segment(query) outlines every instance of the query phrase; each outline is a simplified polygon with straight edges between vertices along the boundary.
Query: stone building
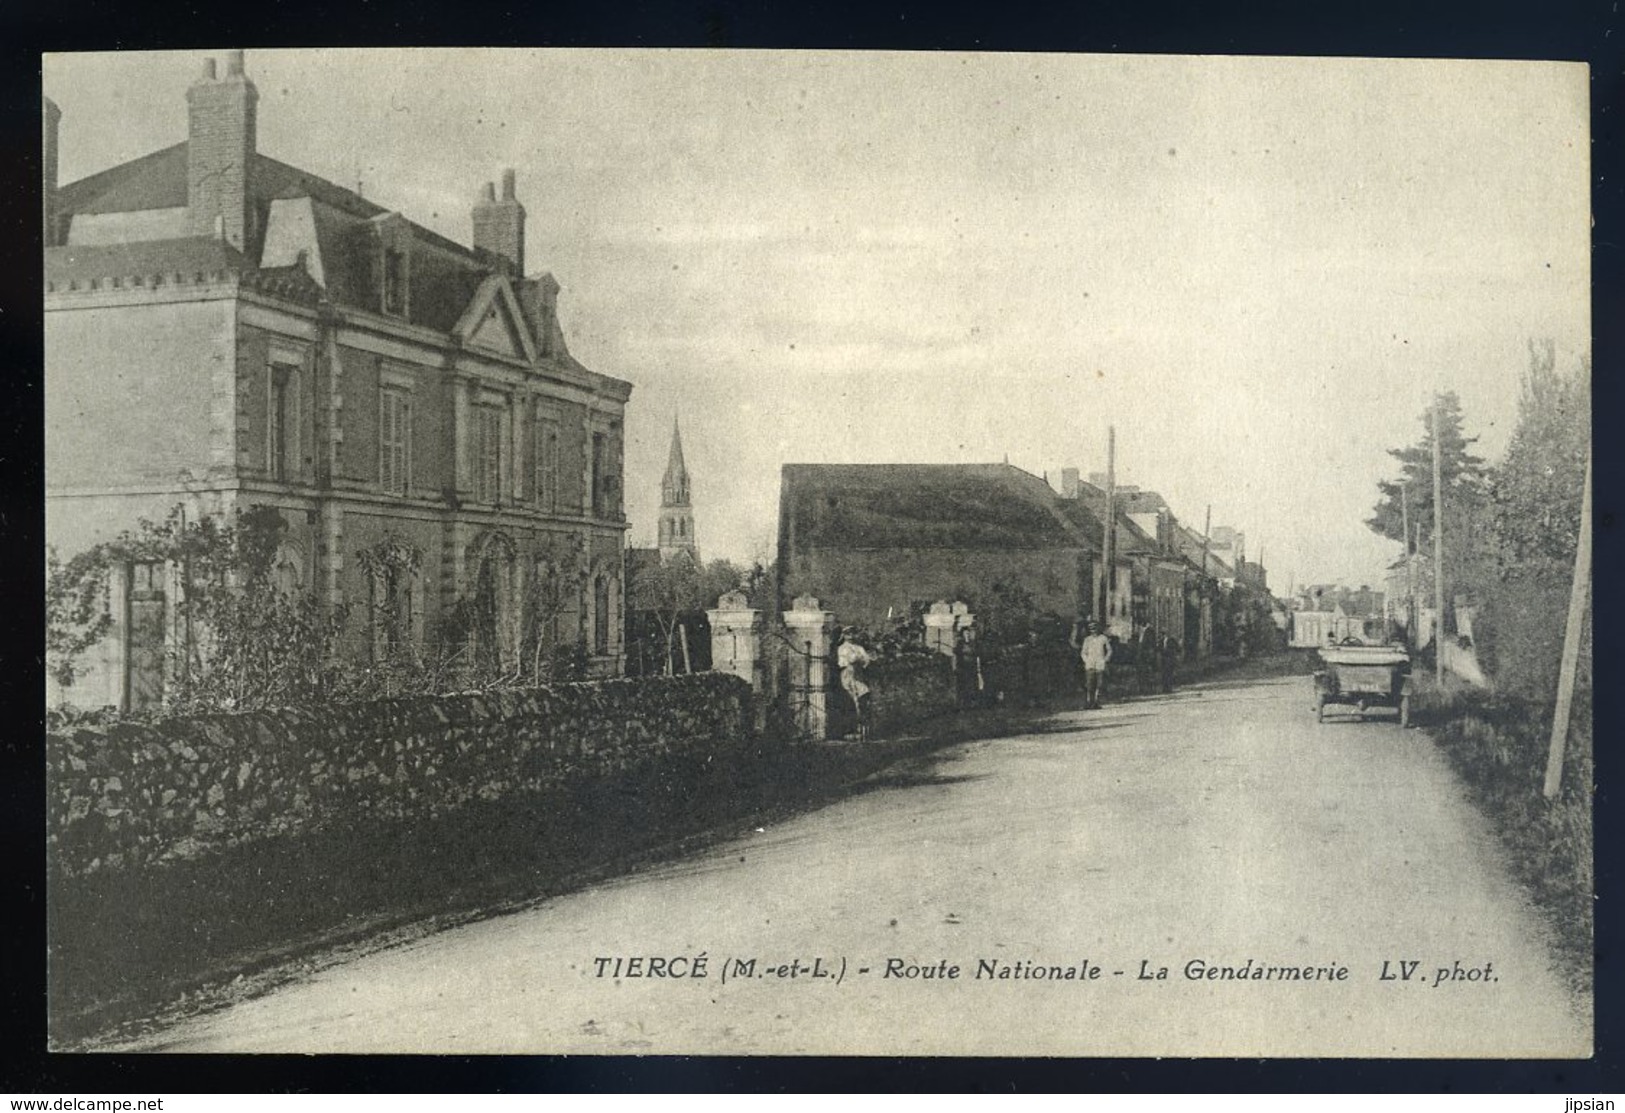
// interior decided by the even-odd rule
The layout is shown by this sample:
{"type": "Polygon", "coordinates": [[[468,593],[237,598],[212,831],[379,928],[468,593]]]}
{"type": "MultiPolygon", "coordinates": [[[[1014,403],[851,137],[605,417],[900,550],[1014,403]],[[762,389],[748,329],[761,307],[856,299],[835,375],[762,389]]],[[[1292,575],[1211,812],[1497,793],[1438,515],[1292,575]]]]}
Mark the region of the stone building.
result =
{"type": "Polygon", "coordinates": [[[842,621],[873,629],[883,628],[889,617],[906,616],[938,600],[964,598],[978,604],[996,584],[1026,592],[1036,610],[1065,618],[1091,612],[1100,559],[1098,521],[1092,537],[1059,507],[1060,500],[1045,481],[1011,465],[790,465],[782,469],[778,553],[781,603],[787,607],[792,597],[810,592],[842,621]]]}
{"type": "MultiPolygon", "coordinates": [[[[248,505],[276,507],[288,525],[278,576],[350,611],[350,650],[364,658],[379,651],[378,614],[406,614],[413,644],[428,647],[458,614],[468,657],[502,669],[516,663],[528,638],[583,648],[597,675],[622,669],[622,438],[630,383],[591,371],[571,356],[557,320],[558,282],[547,272],[526,276],[526,213],[510,169],[471,206],[472,247],[452,241],[351,191],[263,154],[256,147],[258,93],[236,50],[220,72],[211,61],[187,93],[186,140],[69,184],[56,183],[58,128],[73,129],[48,100],[44,109],[46,494],[47,540],[63,558],[178,505],[193,515],[225,515],[248,505]],[[417,555],[411,581],[376,582],[357,555],[380,546],[405,547],[417,555]]],[[[181,586],[176,569],[125,567],[109,593],[113,632],[71,694],[75,703],[131,706],[162,695],[161,650],[177,636],[173,605],[181,586]]]]}

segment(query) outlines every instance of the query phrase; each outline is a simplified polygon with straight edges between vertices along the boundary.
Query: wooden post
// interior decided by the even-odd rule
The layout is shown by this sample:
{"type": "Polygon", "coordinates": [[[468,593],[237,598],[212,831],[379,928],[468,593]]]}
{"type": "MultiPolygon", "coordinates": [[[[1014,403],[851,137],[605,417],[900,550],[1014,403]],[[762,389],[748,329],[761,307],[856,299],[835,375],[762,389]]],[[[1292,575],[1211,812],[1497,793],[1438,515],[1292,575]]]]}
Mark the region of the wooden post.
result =
{"type": "Polygon", "coordinates": [[[1208,557],[1210,541],[1211,523],[1211,504],[1207,504],[1204,523],[1201,570],[1203,577],[1206,577],[1208,568],[1208,557]]]}
{"type": "Polygon", "coordinates": [[[1579,537],[1561,662],[1556,705],[1550,738],[1548,759],[1543,790],[1546,799],[1556,798],[1561,786],[1561,775],[1576,678],[1577,660],[1589,585],[1591,558],[1591,462],[1588,455],[1582,499],[1579,537]]]}
{"type": "Polygon", "coordinates": [[[1405,562],[1406,580],[1406,637],[1412,649],[1415,644],[1415,627],[1413,570],[1408,509],[1408,485],[1401,482],[1402,538],[1403,558],[1405,562]]]}
{"type": "Polygon", "coordinates": [[[1103,523],[1104,568],[1102,582],[1101,604],[1099,610],[1103,633],[1110,635],[1110,607],[1115,579],[1115,426],[1108,426],[1108,449],[1106,497],[1106,505],[1103,523]]]}
{"type": "Polygon", "coordinates": [[[1433,540],[1435,573],[1435,619],[1434,630],[1436,683],[1442,686],[1444,663],[1444,584],[1443,561],[1444,539],[1442,523],[1442,509],[1441,446],[1439,428],[1439,399],[1435,396],[1431,417],[1433,448],[1432,471],[1434,494],[1434,536],[1433,540]]]}

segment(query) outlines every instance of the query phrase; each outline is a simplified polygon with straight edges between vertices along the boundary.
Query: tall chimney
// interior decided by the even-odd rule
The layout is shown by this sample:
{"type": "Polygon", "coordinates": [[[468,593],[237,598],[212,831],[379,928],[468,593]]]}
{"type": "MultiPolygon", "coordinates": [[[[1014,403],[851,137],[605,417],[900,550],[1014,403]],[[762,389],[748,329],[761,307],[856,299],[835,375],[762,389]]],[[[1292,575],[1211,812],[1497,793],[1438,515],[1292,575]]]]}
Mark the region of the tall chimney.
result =
{"type": "Polygon", "coordinates": [[[1061,492],[1064,498],[1073,499],[1078,497],[1079,487],[1079,469],[1075,467],[1066,467],[1061,470],[1061,492]]]}
{"type": "Polygon", "coordinates": [[[214,236],[218,227],[223,238],[241,251],[249,251],[256,232],[253,205],[252,177],[257,145],[257,89],[244,72],[242,51],[228,52],[225,77],[219,77],[213,58],[206,62],[202,76],[188,89],[189,121],[188,144],[188,224],[191,235],[214,236]]]}
{"type": "Polygon", "coordinates": [[[501,198],[497,198],[494,183],[486,183],[481,200],[472,209],[473,246],[507,260],[514,275],[523,277],[524,273],[524,238],[525,210],[515,196],[515,171],[510,168],[503,171],[501,198]]]}
{"type": "Polygon", "coordinates": [[[61,112],[49,97],[43,99],[42,120],[42,185],[43,201],[42,224],[42,244],[47,247],[55,245],[58,241],[56,229],[56,196],[59,174],[59,127],[61,112]]]}

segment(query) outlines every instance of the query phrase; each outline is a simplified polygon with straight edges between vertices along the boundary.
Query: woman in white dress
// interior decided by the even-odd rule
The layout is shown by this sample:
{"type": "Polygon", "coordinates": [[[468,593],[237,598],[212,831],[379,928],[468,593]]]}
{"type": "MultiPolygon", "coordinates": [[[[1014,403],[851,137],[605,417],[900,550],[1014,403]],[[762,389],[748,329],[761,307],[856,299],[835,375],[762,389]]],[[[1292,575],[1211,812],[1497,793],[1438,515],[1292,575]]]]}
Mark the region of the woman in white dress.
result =
{"type": "Polygon", "coordinates": [[[842,630],[836,653],[841,686],[851,699],[858,726],[858,737],[860,741],[867,741],[869,727],[867,698],[871,690],[862,677],[862,669],[871,663],[872,659],[867,650],[855,640],[857,633],[856,628],[848,627],[842,630]]]}

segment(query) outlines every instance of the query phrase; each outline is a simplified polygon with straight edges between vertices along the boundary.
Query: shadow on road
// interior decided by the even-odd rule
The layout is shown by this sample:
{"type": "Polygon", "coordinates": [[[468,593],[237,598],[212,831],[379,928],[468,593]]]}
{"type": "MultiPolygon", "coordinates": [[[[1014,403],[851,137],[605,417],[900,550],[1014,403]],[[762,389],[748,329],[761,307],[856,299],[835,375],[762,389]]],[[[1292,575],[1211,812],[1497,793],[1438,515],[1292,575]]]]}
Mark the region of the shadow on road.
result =
{"type": "Polygon", "coordinates": [[[949,775],[934,771],[931,767],[938,763],[933,759],[925,762],[911,763],[905,768],[895,767],[872,776],[851,787],[849,795],[856,796],[880,790],[905,790],[919,788],[948,786],[987,779],[988,774],[960,775],[949,775]]]}

